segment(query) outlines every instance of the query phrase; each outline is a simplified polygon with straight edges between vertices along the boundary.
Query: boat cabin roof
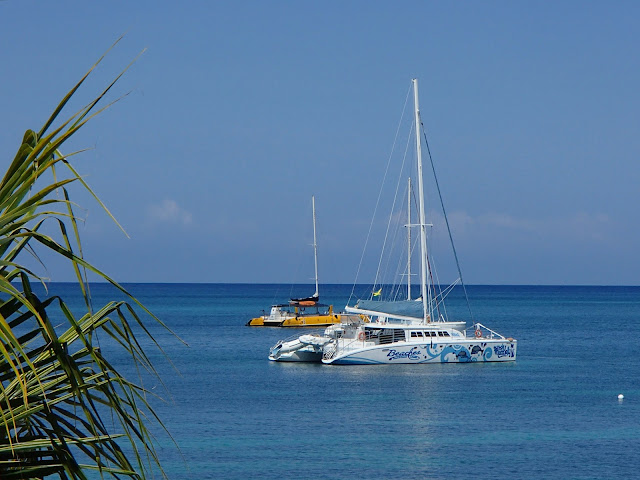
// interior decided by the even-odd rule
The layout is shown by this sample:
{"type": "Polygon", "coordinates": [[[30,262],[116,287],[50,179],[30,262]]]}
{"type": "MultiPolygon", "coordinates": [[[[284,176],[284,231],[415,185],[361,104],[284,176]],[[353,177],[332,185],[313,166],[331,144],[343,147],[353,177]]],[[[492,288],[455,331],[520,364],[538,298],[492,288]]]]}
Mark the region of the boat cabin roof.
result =
{"type": "Polygon", "coordinates": [[[449,328],[436,324],[438,323],[420,324],[413,324],[391,323],[371,323],[363,325],[365,329],[400,329],[414,331],[412,330],[427,331],[444,331],[449,330],[449,328]]]}

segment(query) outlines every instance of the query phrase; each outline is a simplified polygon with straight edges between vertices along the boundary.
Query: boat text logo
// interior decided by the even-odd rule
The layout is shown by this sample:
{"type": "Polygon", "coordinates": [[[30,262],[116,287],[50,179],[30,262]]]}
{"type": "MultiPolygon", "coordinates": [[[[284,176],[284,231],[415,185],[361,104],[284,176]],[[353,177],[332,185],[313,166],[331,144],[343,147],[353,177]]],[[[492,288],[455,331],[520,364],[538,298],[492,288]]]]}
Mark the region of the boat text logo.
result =
{"type": "Polygon", "coordinates": [[[403,358],[414,360],[419,360],[421,352],[418,347],[414,347],[407,351],[403,351],[405,352],[394,350],[395,349],[390,349],[387,356],[390,361],[398,359],[405,359],[403,358]]]}
{"type": "Polygon", "coordinates": [[[493,347],[495,354],[499,357],[497,358],[508,357],[514,357],[514,349],[513,345],[498,345],[493,347]]]}

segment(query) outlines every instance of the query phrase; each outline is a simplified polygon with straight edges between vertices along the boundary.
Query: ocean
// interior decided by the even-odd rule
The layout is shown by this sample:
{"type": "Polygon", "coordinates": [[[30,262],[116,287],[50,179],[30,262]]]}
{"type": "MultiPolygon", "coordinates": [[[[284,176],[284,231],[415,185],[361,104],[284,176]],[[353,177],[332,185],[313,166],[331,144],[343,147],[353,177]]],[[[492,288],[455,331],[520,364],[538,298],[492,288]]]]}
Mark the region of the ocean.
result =
{"type": "MultiPolygon", "coordinates": [[[[314,291],[312,286],[228,284],[126,284],[127,288],[173,330],[187,345],[156,325],[150,328],[167,357],[144,341],[164,384],[146,379],[144,385],[163,398],[152,403],[176,443],[158,430],[157,447],[165,471],[171,479],[282,479],[419,478],[423,479],[492,478],[528,478],[591,479],[637,478],[640,467],[640,287],[530,286],[467,286],[473,319],[519,342],[516,363],[356,366],[275,363],[266,360],[271,345],[302,330],[250,327],[244,324],[269,306],[314,291]]],[[[352,291],[352,285],[320,285],[321,300],[343,309],[352,291]]],[[[451,294],[450,319],[471,318],[459,287],[451,294]]],[[[92,291],[95,306],[119,296],[108,285],[93,284],[92,291]]],[[[81,308],[75,287],[71,284],[52,284],[50,289],[81,308]]],[[[124,356],[114,353],[114,363],[125,372],[129,367],[124,356]]],[[[356,287],[357,294],[371,287],[356,287]]]]}

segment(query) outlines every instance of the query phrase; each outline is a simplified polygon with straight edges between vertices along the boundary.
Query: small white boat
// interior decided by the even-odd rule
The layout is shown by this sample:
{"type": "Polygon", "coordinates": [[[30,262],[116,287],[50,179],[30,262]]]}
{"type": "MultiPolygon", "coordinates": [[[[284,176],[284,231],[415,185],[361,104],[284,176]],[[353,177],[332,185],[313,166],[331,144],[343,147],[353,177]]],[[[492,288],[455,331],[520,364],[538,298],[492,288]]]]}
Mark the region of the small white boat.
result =
{"type": "Polygon", "coordinates": [[[471,329],[466,329],[466,321],[449,321],[446,317],[445,299],[459,280],[467,297],[454,247],[453,251],[458,267],[459,279],[443,291],[433,281],[434,275],[427,249],[427,228],[433,226],[425,221],[425,213],[420,130],[421,124],[419,110],[417,78],[413,82],[415,115],[414,126],[416,149],[418,192],[418,224],[412,224],[409,205],[407,227],[418,227],[420,231],[419,245],[420,257],[420,295],[418,299],[411,300],[411,241],[409,232],[407,270],[407,299],[380,301],[382,288],[372,293],[368,299],[359,299],[354,306],[346,306],[345,311],[360,318],[355,321],[345,321],[327,328],[324,333],[313,338],[298,337],[285,342],[280,342],[272,348],[269,358],[275,361],[308,361],[329,364],[383,364],[497,362],[516,361],[517,340],[506,337],[473,320],[471,329]]]}
{"type": "Polygon", "coordinates": [[[332,329],[340,325],[332,325],[323,332],[317,332],[309,333],[299,336],[296,335],[285,340],[281,340],[270,349],[269,360],[273,361],[288,362],[310,362],[321,363],[323,356],[323,349],[326,344],[332,341],[334,337],[332,329]]]}

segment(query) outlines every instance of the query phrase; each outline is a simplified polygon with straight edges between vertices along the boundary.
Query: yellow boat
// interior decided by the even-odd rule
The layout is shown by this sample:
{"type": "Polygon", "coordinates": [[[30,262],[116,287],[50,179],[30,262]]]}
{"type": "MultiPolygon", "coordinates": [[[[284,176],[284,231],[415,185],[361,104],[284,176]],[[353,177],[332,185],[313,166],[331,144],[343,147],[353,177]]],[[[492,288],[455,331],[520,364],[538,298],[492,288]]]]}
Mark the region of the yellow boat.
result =
{"type": "Polygon", "coordinates": [[[334,313],[332,305],[324,305],[319,303],[318,282],[318,270],[316,236],[315,197],[312,197],[313,223],[315,278],[315,293],[311,297],[296,299],[291,299],[288,304],[282,304],[272,305],[270,313],[251,319],[246,325],[251,326],[296,327],[303,327],[307,326],[314,327],[326,326],[360,318],[360,315],[347,314],[343,313],[334,313]]]}
{"type": "Polygon", "coordinates": [[[339,313],[334,313],[332,305],[323,305],[316,302],[307,301],[301,302],[293,299],[289,304],[272,305],[270,313],[251,319],[246,326],[298,327],[317,327],[340,323],[356,316],[339,313]]]}

